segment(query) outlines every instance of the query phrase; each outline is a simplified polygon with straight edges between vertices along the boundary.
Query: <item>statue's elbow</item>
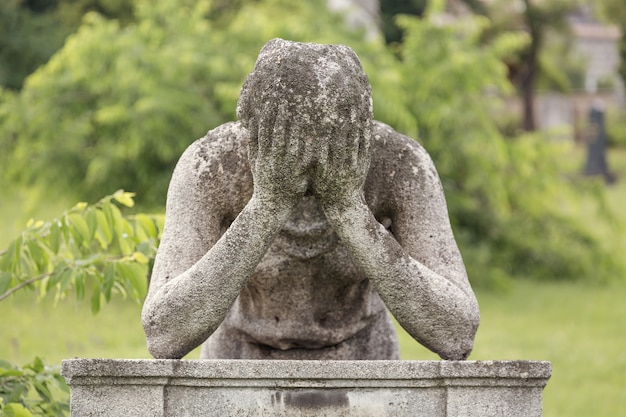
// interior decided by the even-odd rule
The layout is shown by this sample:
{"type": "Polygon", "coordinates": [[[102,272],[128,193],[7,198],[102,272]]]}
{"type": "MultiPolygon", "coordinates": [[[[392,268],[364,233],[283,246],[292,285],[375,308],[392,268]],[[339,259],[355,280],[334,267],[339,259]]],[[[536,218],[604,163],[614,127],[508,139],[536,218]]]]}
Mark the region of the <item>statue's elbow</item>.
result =
{"type": "Polygon", "coordinates": [[[154,329],[144,328],[146,335],[147,348],[152,356],[157,359],[180,359],[186,355],[189,350],[181,344],[180,339],[177,335],[162,332],[154,331],[154,329]]]}
{"type": "Polygon", "coordinates": [[[474,344],[474,338],[465,338],[455,341],[457,342],[444,351],[440,352],[441,358],[447,360],[457,360],[459,361],[466,360],[472,352],[474,344]]]}
{"type": "Polygon", "coordinates": [[[466,360],[472,352],[474,345],[474,338],[470,336],[462,336],[458,335],[444,344],[443,344],[437,352],[442,359],[447,360],[458,360],[456,361],[466,360]]]}
{"type": "Polygon", "coordinates": [[[170,341],[166,340],[162,340],[165,338],[151,337],[147,337],[147,344],[148,350],[153,357],[157,359],[180,359],[185,355],[174,348],[170,341]]]}
{"type": "Polygon", "coordinates": [[[151,321],[150,315],[144,313],[142,322],[146,339],[148,350],[153,357],[157,359],[180,359],[186,354],[180,346],[180,338],[176,335],[166,329],[164,329],[152,320],[151,321]]]}
{"type": "Polygon", "coordinates": [[[472,352],[474,345],[474,341],[479,324],[479,315],[478,308],[469,311],[457,322],[454,330],[454,334],[450,335],[448,341],[438,353],[442,359],[451,360],[466,360],[472,352]]]}

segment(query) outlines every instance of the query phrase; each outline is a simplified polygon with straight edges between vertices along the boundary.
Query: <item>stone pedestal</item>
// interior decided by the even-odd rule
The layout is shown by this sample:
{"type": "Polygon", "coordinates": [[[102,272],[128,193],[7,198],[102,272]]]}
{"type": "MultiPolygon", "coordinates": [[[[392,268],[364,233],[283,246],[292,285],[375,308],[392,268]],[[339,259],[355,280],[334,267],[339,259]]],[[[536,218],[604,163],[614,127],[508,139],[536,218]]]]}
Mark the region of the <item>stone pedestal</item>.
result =
{"type": "Polygon", "coordinates": [[[138,360],[72,359],[63,362],[62,372],[71,389],[71,416],[103,416],[332,416],[491,417],[530,417],[542,415],[542,392],[551,374],[550,362],[522,361],[255,361],[245,360],[138,360]]]}

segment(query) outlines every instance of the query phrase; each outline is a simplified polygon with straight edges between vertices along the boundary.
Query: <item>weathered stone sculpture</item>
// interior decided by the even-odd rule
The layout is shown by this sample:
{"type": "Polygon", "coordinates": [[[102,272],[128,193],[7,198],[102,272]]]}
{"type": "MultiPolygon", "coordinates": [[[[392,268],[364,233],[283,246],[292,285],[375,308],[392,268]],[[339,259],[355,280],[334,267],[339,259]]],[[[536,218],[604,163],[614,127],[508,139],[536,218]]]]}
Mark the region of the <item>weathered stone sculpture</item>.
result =
{"type": "Polygon", "coordinates": [[[143,312],[143,322],[150,352],[157,358],[179,358],[203,343],[202,358],[286,359],[398,359],[398,345],[386,307],[416,340],[446,359],[464,359],[470,354],[479,319],[478,307],[452,233],[441,184],[430,157],[418,143],[373,120],[369,82],[354,52],[345,46],[302,44],[275,39],[264,45],[254,69],[243,86],[237,110],[239,121],[222,125],[191,145],[182,156],[171,179],[166,210],[166,223],[143,312]]]}

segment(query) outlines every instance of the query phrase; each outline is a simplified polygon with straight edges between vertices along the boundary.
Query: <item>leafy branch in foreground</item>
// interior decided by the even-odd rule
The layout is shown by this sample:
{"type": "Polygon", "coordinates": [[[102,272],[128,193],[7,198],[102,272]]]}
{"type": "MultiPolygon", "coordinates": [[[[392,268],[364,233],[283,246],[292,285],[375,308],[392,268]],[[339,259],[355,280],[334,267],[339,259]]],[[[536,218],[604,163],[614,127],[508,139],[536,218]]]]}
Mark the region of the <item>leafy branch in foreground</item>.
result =
{"type": "Polygon", "coordinates": [[[60,374],[58,366],[50,367],[44,365],[41,359],[37,357],[29,364],[22,367],[16,366],[0,359],[0,415],[7,416],[31,417],[35,415],[56,416],[65,416],[69,410],[69,390],[64,379],[60,374]]]}
{"type": "Polygon", "coordinates": [[[0,252],[0,301],[23,288],[35,288],[42,298],[54,292],[55,301],[65,298],[71,291],[75,292],[77,299],[82,300],[89,290],[92,313],[98,312],[102,304],[109,301],[112,294],[116,292],[124,296],[128,295],[140,303],[147,292],[147,280],[150,264],[155,255],[163,226],[163,216],[142,214],[123,215],[118,205],[134,207],[134,194],[120,190],[92,205],[80,202],[57,218],[48,222],[31,220],[18,238],[11,242],[7,249],[0,252]]]}

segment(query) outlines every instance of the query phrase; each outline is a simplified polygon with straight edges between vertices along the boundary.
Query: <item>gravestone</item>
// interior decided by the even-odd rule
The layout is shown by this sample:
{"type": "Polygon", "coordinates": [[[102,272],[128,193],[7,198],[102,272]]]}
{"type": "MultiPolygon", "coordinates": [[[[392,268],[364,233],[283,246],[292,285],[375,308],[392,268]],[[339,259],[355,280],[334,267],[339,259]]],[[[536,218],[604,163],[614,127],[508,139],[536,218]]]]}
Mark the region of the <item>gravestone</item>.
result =
{"type": "Polygon", "coordinates": [[[71,388],[72,415],[238,415],[247,415],[534,416],[541,416],[541,392],[551,372],[548,362],[464,362],[471,352],[479,321],[478,305],[453,235],[440,179],[428,153],[414,140],[373,119],[370,84],[355,53],[348,46],[295,43],[276,38],[265,45],[243,87],[237,107],[238,121],[220,126],[192,144],[181,157],[172,176],[167,200],[165,225],[142,315],[149,350],[158,360],[133,361],[80,359],[63,362],[63,373],[71,388]],[[412,337],[447,361],[400,362],[397,338],[389,312],[412,337]],[[201,361],[178,360],[202,344],[201,361]]]}
{"type": "Polygon", "coordinates": [[[584,171],[585,175],[591,176],[595,176],[599,175],[603,176],[608,183],[614,182],[616,178],[609,170],[606,157],[606,141],[605,112],[602,103],[594,103],[589,112],[589,126],[586,143],[587,147],[587,156],[584,171]]]}

